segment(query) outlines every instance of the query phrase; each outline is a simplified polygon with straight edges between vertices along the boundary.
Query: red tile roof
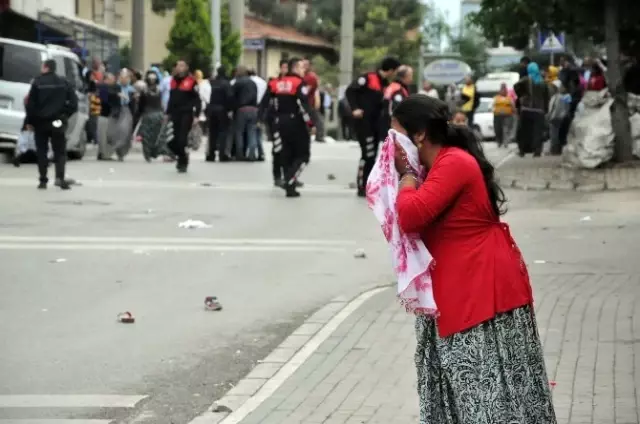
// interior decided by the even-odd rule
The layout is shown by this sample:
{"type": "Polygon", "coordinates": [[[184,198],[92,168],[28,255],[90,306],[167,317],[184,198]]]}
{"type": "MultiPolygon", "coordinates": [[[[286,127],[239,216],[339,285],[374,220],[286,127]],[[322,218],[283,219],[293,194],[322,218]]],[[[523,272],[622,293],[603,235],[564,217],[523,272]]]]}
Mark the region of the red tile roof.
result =
{"type": "Polygon", "coordinates": [[[276,26],[265,21],[254,17],[245,16],[244,25],[244,39],[264,39],[297,44],[305,46],[309,46],[334,49],[333,45],[327,41],[319,37],[306,35],[291,27],[286,27],[276,26]]]}

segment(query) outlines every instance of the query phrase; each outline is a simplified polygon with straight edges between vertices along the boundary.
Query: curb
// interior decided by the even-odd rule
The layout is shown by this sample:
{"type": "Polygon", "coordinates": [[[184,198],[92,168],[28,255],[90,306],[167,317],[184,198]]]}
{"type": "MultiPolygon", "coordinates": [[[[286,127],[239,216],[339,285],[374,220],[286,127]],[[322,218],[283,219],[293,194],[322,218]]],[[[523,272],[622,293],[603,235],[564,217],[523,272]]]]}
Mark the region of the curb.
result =
{"type": "Polygon", "coordinates": [[[388,289],[395,283],[362,289],[355,297],[338,296],[318,310],[290,335],[264,359],[260,361],[252,370],[221,398],[216,401],[203,413],[192,420],[187,424],[238,424],[274,393],[338,328],[352,313],[356,311],[370,298],[388,289]]]}

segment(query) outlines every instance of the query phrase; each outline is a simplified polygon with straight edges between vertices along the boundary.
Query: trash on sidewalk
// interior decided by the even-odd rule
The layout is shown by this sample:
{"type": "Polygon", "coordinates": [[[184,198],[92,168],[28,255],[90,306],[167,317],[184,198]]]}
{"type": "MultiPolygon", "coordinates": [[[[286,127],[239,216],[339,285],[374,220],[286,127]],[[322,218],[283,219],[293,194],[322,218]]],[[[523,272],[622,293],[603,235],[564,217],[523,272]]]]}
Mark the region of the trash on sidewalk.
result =
{"type": "Polygon", "coordinates": [[[222,310],[222,306],[218,300],[217,297],[213,296],[209,296],[207,297],[206,297],[204,302],[206,311],[207,310],[214,311],[218,311],[222,310]]]}
{"type": "Polygon", "coordinates": [[[336,180],[336,178],[334,174],[330,173],[327,175],[327,179],[330,181],[336,180]]]}
{"type": "Polygon", "coordinates": [[[212,412],[215,413],[229,413],[234,412],[230,408],[224,405],[216,405],[212,408],[212,412]]]}
{"type": "Polygon", "coordinates": [[[357,187],[356,183],[352,182],[348,184],[348,188],[351,189],[355,189],[357,187]]]}
{"type": "Polygon", "coordinates": [[[355,252],[354,253],[354,257],[359,259],[366,258],[366,254],[364,250],[365,249],[360,248],[358,250],[357,248],[355,252]]]}
{"type": "Polygon", "coordinates": [[[212,183],[208,182],[204,182],[200,184],[201,186],[206,187],[212,187],[213,185],[212,183]]]}
{"type": "Polygon", "coordinates": [[[67,259],[63,258],[57,258],[59,259],[51,260],[50,263],[62,263],[67,262],[67,259]]]}
{"type": "Polygon", "coordinates": [[[120,313],[117,317],[117,318],[120,323],[130,324],[135,322],[135,317],[133,316],[131,312],[125,311],[127,312],[120,313]]]}
{"type": "Polygon", "coordinates": [[[211,228],[211,225],[207,224],[202,221],[198,220],[193,220],[189,219],[189,220],[179,223],[179,228],[194,229],[202,229],[211,228]]]}
{"type": "Polygon", "coordinates": [[[549,384],[552,389],[556,387],[557,383],[555,381],[551,380],[550,382],[549,380],[549,384]]]}
{"type": "Polygon", "coordinates": [[[537,264],[545,264],[548,263],[544,260],[535,260],[534,263],[537,264]]]}
{"type": "Polygon", "coordinates": [[[592,221],[592,218],[589,216],[585,216],[580,219],[581,222],[585,222],[592,221]]]}

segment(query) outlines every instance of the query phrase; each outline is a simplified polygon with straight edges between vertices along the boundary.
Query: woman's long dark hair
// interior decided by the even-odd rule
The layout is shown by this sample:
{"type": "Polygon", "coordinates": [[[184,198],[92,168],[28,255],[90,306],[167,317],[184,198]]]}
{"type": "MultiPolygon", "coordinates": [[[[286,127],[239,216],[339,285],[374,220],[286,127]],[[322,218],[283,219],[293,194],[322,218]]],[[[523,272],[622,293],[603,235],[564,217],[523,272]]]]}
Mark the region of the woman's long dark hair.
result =
{"type": "Polygon", "coordinates": [[[481,143],[468,127],[449,123],[450,116],[448,106],[440,100],[419,94],[415,94],[410,96],[397,106],[393,113],[394,118],[404,127],[411,138],[421,132],[425,132],[430,141],[437,145],[459,148],[467,152],[475,158],[482,172],[492,207],[497,216],[503,215],[506,211],[505,205],[506,199],[504,192],[496,181],[495,169],[484,154],[481,143]]]}

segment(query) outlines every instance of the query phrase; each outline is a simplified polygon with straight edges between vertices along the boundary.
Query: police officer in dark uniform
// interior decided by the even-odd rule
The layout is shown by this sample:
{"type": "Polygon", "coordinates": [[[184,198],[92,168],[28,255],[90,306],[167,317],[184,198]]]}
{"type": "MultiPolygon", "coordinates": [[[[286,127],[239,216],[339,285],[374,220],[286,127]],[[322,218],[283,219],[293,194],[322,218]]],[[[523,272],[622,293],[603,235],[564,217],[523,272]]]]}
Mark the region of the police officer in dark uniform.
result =
{"type": "Polygon", "coordinates": [[[271,81],[262,103],[261,117],[265,117],[265,105],[273,104],[274,110],[274,118],[277,123],[273,130],[279,134],[282,141],[282,148],[281,157],[284,170],[284,181],[282,185],[286,192],[286,197],[299,197],[300,193],[296,189],[299,175],[309,161],[311,140],[310,132],[313,128],[314,124],[310,116],[309,104],[307,98],[309,91],[303,80],[304,71],[302,60],[298,58],[292,58],[289,62],[289,72],[284,76],[271,81]]]}
{"type": "Polygon", "coordinates": [[[199,125],[198,118],[200,115],[202,105],[198,89],[198,85],[195,79],[189,72],[189,68],[184,60],[179,60],[176,64],[176,70],[171,81],[170,96],[166,112],[167,118],[165,119],[170,119],[173,125],[173,139],[169,142],[168,146],[177,158],[177,162],[176,166],[179,173],[183,173],[187,171],[189,161],[189,157],[187,152],[188,138],[189,133],[193,125],[199,125]]]}
{"type": "Polygon", "coordinates": [[[361,150],[361,158],[359,162],[357,178],[357,194],[361,197],[365,197],[366,182],[374,165],[381,136],[381,127],[380,123],[383,107],[383,92],[389,80],[393,79],[396,69],[401,65],[397,59],[389,57],[383,60],[379,68],[374,72],[369,72],[361,75],[347,87],[345,95],[354,118],[353,125],[361,150]]]}
{"type": "Polygon", "coordinates": [[[230,138],[231,119],[230,114],[233,108],[233,98],[230,83],[226,76],[225,67],[221,66],[217,70],[217,76],[211,79],[211,93],[208,105],[207,115],[209,120],[209,142],[206,157],[206,162],[215,162],[216,158],[216,151],[218,154],[218,159],[222,162],[228,162],[230,158],[229,146],[226,144],[230,138]]]}
{"type": "Polygon", "coordinates": [[[65,134],[68,120],[78,109],[78,101],[75,91],[69,82],[56,74],[56,61],[47,59],[42,66],[42,74],[34,79],[28,97],[28,101],[26,105],[26,123],[28,128],[34,131],[40,180],[39,189],[46,189],[48,181],[47,174],[49,141],[52,147],[55,163],[55,184],[64,190],[70,189],[69,183],[65,181],[66,147],[66,138],[65,134]]]}
{"type": "Polygon", "coordinates": [[[381,122],[381,139],[385,138],[389,130],[391,122],[392,112],[403,100],[409,96],[409,86],[413,80],[413,70],[410,66],[402,65],[397,70],[395,80],[384,89],[383,96],[383,116],[381,122]]]}
{"type": "Polygon", "coordinates": [[[268,81],[267,90],[260,105],[259,112],[259,121],[263,122],[267,128],[268,139],[272,142],[272,173],[274,181],[274,186],[283,187],[284,176],[284,172],[282,164],[282,141],[278,127],[279,120],[277,112],[278,110],[278,103],[277,92],[278,82],[287,75],[281,75],[275,78],[272,78],[268,81]]]}

